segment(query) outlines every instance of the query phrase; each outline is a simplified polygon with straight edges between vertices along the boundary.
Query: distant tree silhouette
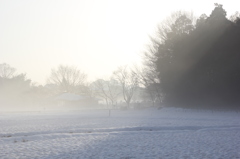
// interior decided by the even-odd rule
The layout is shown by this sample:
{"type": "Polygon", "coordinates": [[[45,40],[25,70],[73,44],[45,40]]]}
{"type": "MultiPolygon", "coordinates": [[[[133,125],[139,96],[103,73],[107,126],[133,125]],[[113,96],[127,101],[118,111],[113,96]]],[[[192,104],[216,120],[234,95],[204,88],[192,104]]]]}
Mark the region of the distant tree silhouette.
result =
{"type": "Polygon", "coordinates": [[[119,83],[115,80],[113,79],[107,80],[99,79],[90,84],[96,97],[103,99],[106,103],[108,105],[112,106],[112,107],[117,104],[117,99],[121,93],[121,87],[119,83]]]}
{"type": "Polygon", "coordinates": [[[0,64],[0,77],[3,78],[11,78],[15,75],[16,69],[10,66],[9,64],[3,63],[4,64],[0,64]]]}
{"type": "Polygon", "coordinates": [[[31,88],[31,80],[30,80],[26,78],[26,74],[16,74],[16,69],[5,63],[1,64],[0,65],[0,105],[5,106],[14,106],[23,104],[27,104],[28,100],[28,94],[31,88]]]}
{"type": "Polygon", "coordinates": [[[162,99],[164,95],[162,94],[161,89],[159,83],[159,81],[156,74],[155,69],[149,69],[149,67],[139,68],[140,67],[135,67],[133,70],[137,77],[140,85],[144,86],[144,90],[145,90],[144,96],[145,98],[148,97],[148,101],[149,99],[152,103],[152,106],[158,106],[160,105],[155,105],[161,103],[162,99]],[[146,95],[147,93],[147,97],[146,95]]]}
{"type": "Polygon", "coordinates": [[[130,104],[134,94],[135,93],[139,83],[139,81],[137,77],[137,75],[134,71],[130,70],[129,71],[127,66],[123,66],[125,67],[119,67],[113,74],[113,78],[119,82],[121,86],[122,94],[123,98],[127,105],[127,108],[129,108],[130,104]]]}
{"type": "Polygon", "coordinates": [[[81,71],[74,66],[69,66],[59,65],[57,69],[53,69],[51,70],[51,74],[48,80],[48,83],[50,83],[54,84],[58,86],[58,91],[63,92],[68,92],[75,93],[80,91],[78,89],[82,87],[78,87],[84,85],[86,81],[86,74],[81,71]]]}

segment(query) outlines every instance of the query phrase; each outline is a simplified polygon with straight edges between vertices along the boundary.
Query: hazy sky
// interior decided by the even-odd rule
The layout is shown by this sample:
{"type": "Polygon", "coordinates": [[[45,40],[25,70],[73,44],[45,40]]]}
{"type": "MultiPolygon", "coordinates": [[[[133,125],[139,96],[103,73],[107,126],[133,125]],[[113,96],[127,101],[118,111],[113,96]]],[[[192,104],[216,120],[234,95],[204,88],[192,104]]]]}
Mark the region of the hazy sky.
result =
{"type": "MultiPolygon", "coordinates": [[[[74,65],[83,71],[88,74],[89,80],[94,80],[95,78],[109,76],[118,66],[135,63],[140,65],[141,61],[141,54],[148,43],[148,35],[152,35],[155,31],[157,24],[172,12],[180,9],[185,10],[192,11],[197,15],[204,13],[208,14],[213,10],[216,0],[197,1],[175,0],[99,0],[0,0],[0,63],[7,63],[18,70],[18,73],[26,73],[27,77],[40,84],[45,84],[46,79],[50,74],[52,68],[56,68],[59,64],[70,65],[74,65]]],[[[223,0],[219,0],[218,3],[222,4],[229,16],[239,9],[240,1],[223,0]]]]}

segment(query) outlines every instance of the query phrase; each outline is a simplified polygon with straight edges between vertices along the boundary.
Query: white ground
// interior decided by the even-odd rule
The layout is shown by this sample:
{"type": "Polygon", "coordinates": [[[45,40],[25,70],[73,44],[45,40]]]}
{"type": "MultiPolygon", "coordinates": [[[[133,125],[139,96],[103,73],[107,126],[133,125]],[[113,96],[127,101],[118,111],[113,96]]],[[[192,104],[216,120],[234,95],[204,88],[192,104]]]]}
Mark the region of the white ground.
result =
{"type": "Polygon", "coordinates": [[[111,117],[108,117],[108,110],[95,110],[68,112],[10,113],[0,113],[0,159],[13,159],[17,158],[22,159],[33,159],[37,158],[46,159],[91,159],[100,158],[105,159],[109,158],[124,159],[174,159],[179,158],[186,159],[190,158],[229,159],[240,158],[240,113],[232,112],[213,112],[215,113],[200,111],[201,112],[178,109],[164,109],[160,110],[152,109],[146,110],[134,110],[124,111],[116,110],[112,111],[111,117]]]}

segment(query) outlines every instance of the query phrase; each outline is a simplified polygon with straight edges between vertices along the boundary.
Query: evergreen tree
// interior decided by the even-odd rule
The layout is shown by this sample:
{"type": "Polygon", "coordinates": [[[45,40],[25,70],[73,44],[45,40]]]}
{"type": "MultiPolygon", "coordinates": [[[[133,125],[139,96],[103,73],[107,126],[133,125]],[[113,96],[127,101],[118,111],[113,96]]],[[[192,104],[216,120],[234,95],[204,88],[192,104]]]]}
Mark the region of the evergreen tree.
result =
{"type": "Polygon", "coordinates": [[[220,4],[215,4],[215,7],[209,17],[205,15],[200,16],[194,25],[192,21],[186,15],[180,15],[171,25],[169,30],[160,30],[164,32],[158,35],[166,35],[159,41],[157,51],[154,55],[157,59],[155,63],[162,90],[166,95],[163,103],[167,106],[191,107],[216,109],[221,108],[228,109],[232,108],[236,109],[239,108],[240,100],[240,86],[238,83],[240,79],[240,26],[237,21],[234,23],[226,18],[226,12],[220,4]]]}

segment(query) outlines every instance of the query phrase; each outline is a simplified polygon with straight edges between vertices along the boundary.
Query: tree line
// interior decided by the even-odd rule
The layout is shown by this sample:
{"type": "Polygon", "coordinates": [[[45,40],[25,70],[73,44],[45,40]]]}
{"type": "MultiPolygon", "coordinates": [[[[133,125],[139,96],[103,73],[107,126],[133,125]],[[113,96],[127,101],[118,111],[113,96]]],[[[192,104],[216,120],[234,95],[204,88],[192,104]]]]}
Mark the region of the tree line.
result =
{"type": "Polygon", "coordinates": [[[113,107],[119,104],[120,99],[124,102],[125,107],[129,108],[132,102],[137,99],[142,102],[147,101],[145,105],[152,106],[170,106],[187,108],[208,109],[239,109],[240,107],[240,38],[240,15],[238,11],[227,19],[227,14],[222,5],[216,3],[212,12],[209,16],[203,14],[197,18],[191,13],[183,11],[179,11],[174,13],[168,17],[158,26],[158,30],[155,36],[151,37],[151,43],[144,55],[144,62],[142,67],[131,67],[123,66],[116,69],[108,79],[98,79],[92,82],[87,82],[87,75],[76,67],[60,65],[55,69],[51,69],[51,74],[48,79],[47,85],[43,86],[37,86],[32,83],[31,80],[26,78],[26,74],[16,74],[16,69],[4,63],[0,65],[0,103],[7,105],[15,105],[21,102],[30,104],[39,103],[44,99],[61,93],[66,92],[87,96],[91,98],[97,98],[101,100],[107,105],[113,107]]]}
{"type": "Polygon", "coordinates": [[[150,74],[155,79],[163,98],[162,103],[165,106],[171,106],[189,108],[193,108],[228,109],[239,109],[240,107],[240,49],[240,14],[237,12],[229,18],[226,17],[227,13],[221,4],[216,3],[215,7],[210,15],[202,14],[199,18],[195,18],[191,13],[179,11],[173,14],[164,22],[159,25],[157,35],[151,38],[152,43],[145,55],[145,61],[146,73],[150,74]]]}
{"type": "Polygon", "coordinates": [[[138,103],[142,101],[149,101],[147,94],[144,89],[140,86],[140,82],[137,75],[135,70],[127,66],[120,67],[113,72],[110,78],[106,79],[96,79],[95,81],[89,82],[87,79],[87,74],[86,74],[75,66],[61,65],[60,64],[57,68],[53,68],[47,80],[47,84],[43,86],[34,84],[31,80],[26,77],[26,74],[17,74],[16,69],[5,63],[0,64],[0,100],[1,106],[7,107],[12,106],[25,105],[23,106],[39,105],[44,107],[45,101],[51,98],[64,93],[68,93],[82,96],[93,100],[98,99],[101,103],[105,105],[109,108],[116,108],[120,103],[123,108],[128,109],[133,101],[138,103]]]}

